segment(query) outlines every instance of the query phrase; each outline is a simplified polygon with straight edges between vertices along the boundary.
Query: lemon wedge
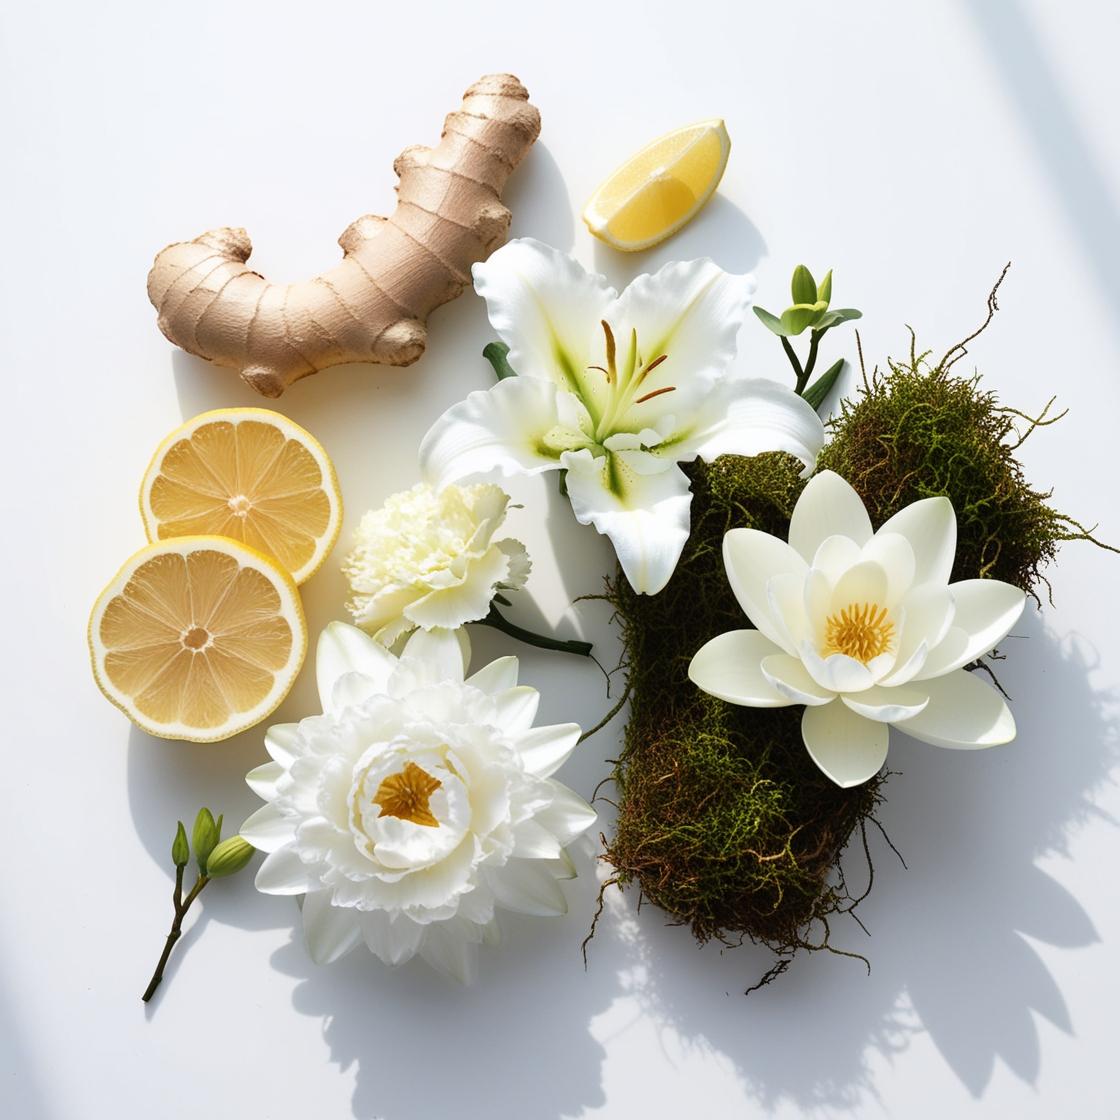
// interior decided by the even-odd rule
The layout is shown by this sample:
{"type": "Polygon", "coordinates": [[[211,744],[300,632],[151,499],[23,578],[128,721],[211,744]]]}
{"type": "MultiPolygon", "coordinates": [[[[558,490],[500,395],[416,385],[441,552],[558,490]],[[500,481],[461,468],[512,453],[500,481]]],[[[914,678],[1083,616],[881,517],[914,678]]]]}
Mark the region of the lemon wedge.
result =
{"type": "Polygon", "coordinates": [[[636,251],[648,248],[671,236],[700,211],[716,189],[724,173],[731,143],[723,119],[713,119],[683,127],[654,140],[610,175],[589,200],[582,216],[592,234],[621,251],[636,251]]]}
{"type": "Polygon", "coordinates": [[[320,443],[301,427],[277,412],[256,408],[231,408],[204,413],[184,423],[164,440],[153,457],[141,484],[140,507],[149,542],[189,535],[219,535],[235,539],[275,559],[300,585],[322,565],[337,540],[342,521],[342,502],[334,467],[320,443]]]}
{"type": "Polygon", "coordinates": [[[153,543],[133,555],[99,596],[91,614],[88,636],[95,680],[105,696],[142,729],[155,736],[205,742],[227,738],[263,720],[280,703],[295,681],[307,648],[307,631],[298,591],[290,575],[268,557],[227,537],[193,536],[153,543]]]}

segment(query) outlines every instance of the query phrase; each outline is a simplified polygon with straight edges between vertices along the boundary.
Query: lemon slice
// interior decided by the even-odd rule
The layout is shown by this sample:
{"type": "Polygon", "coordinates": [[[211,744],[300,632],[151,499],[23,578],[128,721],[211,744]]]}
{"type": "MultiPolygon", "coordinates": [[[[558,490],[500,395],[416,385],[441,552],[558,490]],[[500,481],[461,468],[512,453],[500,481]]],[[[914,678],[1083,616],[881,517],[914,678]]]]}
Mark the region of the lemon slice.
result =
{"type": "Polygon", "coordinates": [[[321,566],[337,540],[342,520],[342,503],[335,471],[323,447],[305,430],[277,412],[255,408],[232,408],[202,413],[172,432],[157,450],[145,474],[140,493],[140,507],[149,541],[201,534],[216,534],[238,540],[273,558],[301,584],[321,566]]]}
{"type": "Polygon", "coordinates": [[[194,535],[151,544],[132,556],[100,595],[92,611],[88,633],[94,677],[105,696],[142,729],[155,736],[203,742],[227,738],[259,722],[275,709],[290,689],[301,666],[307,646],[306,626],[297,588],[289,575],[268,557],[228,538],[194,535]]]}
{"type": "Polygon", "coordinates": [[[621,251],[638,251],[652,246],[672,235],[698,213],[717,188],[726,166],[731,143],[723,119],[712,119],[681,128],[656,139],[618,168],[596,191],[585,208],[582,218],[595,236],[621,251]]]}

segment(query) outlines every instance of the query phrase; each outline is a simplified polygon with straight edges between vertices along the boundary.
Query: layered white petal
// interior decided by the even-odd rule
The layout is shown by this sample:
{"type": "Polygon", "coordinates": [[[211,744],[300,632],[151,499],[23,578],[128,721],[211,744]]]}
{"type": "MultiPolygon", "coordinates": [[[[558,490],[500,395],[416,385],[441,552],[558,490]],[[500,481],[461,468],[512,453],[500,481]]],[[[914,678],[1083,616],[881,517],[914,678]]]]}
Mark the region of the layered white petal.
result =
{"type": "Polygon", "coordinates": [[[302,911],[302,924],[309,953],[316,964],[326,964],[338,959],[353,948],[361,939],[360,915],[354,910],[336,907],[331,904],[329,891],[322,890],[308,893],[304,900],[302,911]]]}
{"type": "Polygon", "coordinates": [[[556,836],[561,845],[566,845],[593,825],[597,818],[597,813],[586,801],[567,787],[555,782],[550,782],[553,796],[549,805],[538,812],[535,819],[556,836]]]}
{"type": "Polygon", "coordinates": [[[401,654],[399,667],[410,672],[410,683],[414,687],[423,683],[438,684],[450,681],[463,682],[470,656],[469,645],[464,643],[464,633],[460,631],[440,630],[425,631],[421,629],[416,631],[409,639],[401,654]]]}
{"type": "MultiPolygon", "coordinates": [[[[749,619],[758,630],[780,646],[783,640],[783,628],[777,624],[771,613],[767,590],[769,579],[782,573],[791,573],[804,579],[809,569],[804,559],[791,546],[771,535],[754,529],[739,528],[728,531],[723,540],[723,554],[728,580],[737,600],[749,619]]],[[[794,654],[795,650],[786,648],[785,652],[794,654]]]]}
{"type": "Polygon", "coordinates": [[[924,584],[913,589],[900,604],[894,663],[890,673],[885,676],[882,682],[886,686],[902,685],[913,679],[922,669],[932,648],[945,638],[951,626],[955,610],[953,598],[947,586],[924,584]]]}
{"type": "Polygon", "coordinates": [[[874,776],[886,761],[890,730],[886,724],[865,719],[848,708],[840,699],[827,705],[806,708],[802,720],[802,734],[806,747],[817,766],[836,784],[846,788],[861,784],[874,776]]]}
{"type": "Polygon", "coordinates": [[[885,723],[895,723],[918,715],[930,703],[928,690],[915,685],[890,687],[876,685],[858,693],[842,697],[844,704],[857,714],[867,719],[885,723]]]}
{"type": "Polygon", "coordinates": [[[836,535],[849,538],[861,548],[872,538],[872,526],[864,504],[850,484],[833,471],[826,470],[815,475],[806,486],[795,505],[790,524],[789,543],[807,563],[812,563],[819,547],[828,537],[836,535]]]}
{"type": "Polygon", "coordinates": [[[527,771],[541,778],[548,778],[562,766],[577,745],[581,731],[578,725],[569,723],[535,728],[515,736],[513,741],[527,771]]]}
{"type": "Polygon", "coordinates": [[[361,913],[361,932],[367,946],[382,962],[391,965],[398,965],[412,958],[419,949],[426,927],[417,923],[407,916],[398,914],[391,915],[383,911],[370,911],[361,913]]]}
{"type": "Polygon", "coordinates": [[[426,962],[444,975],[464,985],[469,985],[476,979],[478,967],[478,945],[473,938],[476,931],[481,940],[481,931],[466,923],[452,919],[427,925],[418,951],[426,962]]]}
{"type": "Polygon", "coordinates": [[[915,502],[903,508],[880,527],[879,533],[896,533],[906,538],[910,544],[915,558],[914,583],[947,584],[950,577],[956,550],[957,529],[955,512],[949,499],[944,497],[933,497],[915,502]]]}
{"type": "Polygon", "coordinates": [[[944,675],[972,662],[994,649],[1016,623],[1021,615],[1025,604],[1025,593],[1020,589],[998,580],[975,579],[951,584],[948,589],[952,595],[955,607],[952,629],[943,641],[932,648],[929,657],[914,679],[921,680],[944,675]]]}
{"type": "Polygon", "coordinates": [[[579,394],[587,384],[587,368],[591,361],[589,348],[594,340],[602,338],[600,321],[608,317],[617,295],[601,276],[589,274],[570,256],[531,238],[512,240],[472,268],[476,292],[486,301],[490,323],[510,349],[508,361],[521,377],[546,378],[565,389],[579,394]]]}
{"type": "Polygon", "coordinates": [[[495,870],[488,877],[488,882],[498,902],[508,909],[527,914],[542,916],[554,916],[566,913],[567,905],[564,895],[551,872],[536,861],[515,858],[504,866],[495,870]]]}
{"type": "Polygon", "coordinates": [[[322,886],[317,877],[308,866],[303,863],[294,845],[287,845],[269,853],[260,866],[255,877],[255,885],[262,893],[284,895],[301,894],[322,886]]]}
{"type": "Polygon", "coordinates": [[[527,731],[531,728],[539,706],[540,695],[537,690],[529,686],[517,686],[496,694],[494,698],[496,709],[497,725],[508,733],[519,733],[527,731]]]}
{"type": "Polygon", "coordinates": [[[632,587],[640,593],[654,594],[665,586],[676,566],[688,536],[691,496],[688,479],[674,463],[661,462],[641,451],[618,451],[594,458],[589,450],[564,453],[562,463],[567,470],[567,489],[574,513],[581,524],[591,524],[612,541],[621,567],[632,587]]]}
{"type": "Polygon", "coordinates": [[[334,685],[346,673],[356,672],[370,679],[378,691],[383,691],[390,675],[397,665],[397,659],[379,643],[357,628],[340,622],[331,622],[323,629],[318,641],[316,657],[316,676],[319,695],[325,713],[334,711],[334,685]]]}
{"type": "Polygon", "coordinates": [[[865,664],[850,656],[840,653],[835,653],[825,657],[818,652],[811,642],[807,641],[802,644],[799,652],[801,660],[811,676],[821,687],[834,693],[862,692],[878,682],[873,662],[865,664]]]}
{"type": "Polygon", "coordinates": [[[492,695],[500,693],[517,686],[519,669],[519,664],[517,656],[505,656],[494,660],[468,678],[466,684],[492,695]]]}
{"type": "Polygon", "coordinates": [[[294,819],[286,815],[273,805],[267,804],[250,815],[244,822],[239,830],[239,834],[254,847],[263,852],[270,853],[296,839],[296,825],[294,819]]]}
{"type": "Polygon", "coordinates": [[[424,436],[419,451],[421,472],[426,480],[437,489],[469,476],[497,469],[505,475],[534,474],[559,468],[559,448],[551,449],[544,443],[546,435],[560,424],[559,391],[552,382],[530,377],[513,377],[501,381],[488,390],[477,390],[443,413],[424,436]]]}
{"type": "Polygon", "coordinates": [[[504,581],[509,571],[509,559],[503,550],[494,545],[469,565],[460,582],[448,587],[434,590],[404,607],[403,613],[410,621],[425,629],[443,628],[454,629],[468,622],[481,620],[488,615],[496,586],[504,581]]]}
{"type": "Polygon", "coordinates": [[[885,573],[887,578],[886,598],[882,605],[892,607],[899,603],[913,587],[916,568],[916,562],[913,550],[908,540],[899,534],[878,532],[863,547],[861,557],[863,561],[877,563],[885,573]]]}
{"type": "Polygon", "coordinates": [[[267,751],[272,759],[284,766],[289,766],[302,751],[302,743],[299,724],[295,723],[273,725],[265,732],[264,743],[267,751]]]}
{"type": "Polygon", "coordinates": [[[277,794],[277,782],[285,773],[284,766],[275,760],[257,767],[246,775],[246,782],[253,791],[258,796],[267,801],[273,800],[277,794]]]}
{"type": "Polygon", "coordinates": [[[973,674],[961,669],[947,675],[925,681],[921,687],[929,693],[929,704],[920,714],[897,723],[897,727],[913,737],[936,746],[960,749],[984,748],[1011,742],[1016,733],[1014,717],[1000,694],[973,674]]]}
{"type": "Polygon", "coordinates": [[[786,653],[777,653],[763,658],[761,665],[762,674],[775,690],[795,704],[818,705],[831,702],[835,697],[835,693],[819,684],[809,673],[800,659],[786,653]]]}
{"type": "MultiPolygon", "coordinates": [[[[824,442],[823,424],[813,407],[785,386],[762,378],[724,378],[711,387],[704,386],[693,408],[684,413],[677,411],[679,428],[670,438],[667,451],[679,460],[687,460],[698,456],[709,462],[723,454],[750,456],[773,451],[784,451],[794,456],[811,469],[824,442]]],[[[665,410],[680,409],[680,402],[670,393],[658,398],[665,410]]]]}
{"type": "Polygon", "coordinates": [[[763,673],[762,660],[782,652],[781,648],[757,630],[738,630],[724,633],[708,641],[692,658],[688,671],[690,680],[705,692],[732,703],[752,707],[783,707],[799,701],[780,691],[763,673]]]}

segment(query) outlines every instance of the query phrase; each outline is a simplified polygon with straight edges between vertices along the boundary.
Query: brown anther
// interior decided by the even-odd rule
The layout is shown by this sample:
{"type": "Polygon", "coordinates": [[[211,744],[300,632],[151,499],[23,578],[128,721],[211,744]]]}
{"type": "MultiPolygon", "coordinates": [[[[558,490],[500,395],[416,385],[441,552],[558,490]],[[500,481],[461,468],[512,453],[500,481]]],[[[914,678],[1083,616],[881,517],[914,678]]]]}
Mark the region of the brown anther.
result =
{"type": "Polygon", "coordinates": [[[639,384],[656,368],[666,360],[668,356],[667,354],[662,354],[645,365],[642,369],[638,379],[639,384]]]}
{"type": "Polygon", "coordinates": [[[608,383],[613,383],[615,375],[616,363],[616,342],[611,328],[609,324],[606,320],[601,320],[601,324],[604,330],[606,343],[607,369],[606,371],[608,383]]]}
{"type": "Polygon", "coordinates": [[[640,404],[645,402],[660,395],[674,391],[677,388],[674,386],[666,386],[650,392],[638,398],[633,403],[640,404]]]}

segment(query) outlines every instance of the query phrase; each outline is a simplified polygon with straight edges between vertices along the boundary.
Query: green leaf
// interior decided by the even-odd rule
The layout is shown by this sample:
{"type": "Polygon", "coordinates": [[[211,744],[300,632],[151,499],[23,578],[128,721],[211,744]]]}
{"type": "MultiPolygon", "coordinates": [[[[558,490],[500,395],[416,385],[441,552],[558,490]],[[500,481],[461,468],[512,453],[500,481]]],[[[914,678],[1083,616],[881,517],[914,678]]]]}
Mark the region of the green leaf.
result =
{"type": "Polygon", "coordinates": [[[177,868],[186,866],[190,858],[190,851],[188,841],[183,823],[179,820],[172,848],[172,861],[177,868]]]}
{"type": "Polygon", "coordinates": [[[814,409],[819,410],[824,401],[836,382],[845,364],[845,359],[841,358],[837,361],[819,378],[803,392],[802,396],[814,409]]]}
{"type": "Polygon", "coordinates": [[[832,283],[832,270],[830,269],[818,286],[815,299],[823,301],[827,304],[831,301],[832,283]]]}
{"type": "Polygon", "coordinates": [[[196,818],[192,832],[192,845],[201,875],[207,874],[207,860],[220,839],[216,823],[209,809],[204,807],[199,812],[196,818]]]}
{"type": "Polygon", "coordinates": [[[815,325],[815,329],[821,332],[825,331],[836,325],[848,321],[861,318],[862,313],[854,309],[840,309],[827,312],[815,325]]]}
{"type": "Polygon", "coordinates": [[[786,333],[779,318],[771,313],[757,306],[753,306],[753,311],[762,323],[772,332],[780,337],[784,337],[786,333]]]}
{"type": "Polygon", "coordinates": [[[510,348],[504,342],[496,341],[485,346],[482,352],[484,357],[490,362],[499,381],[516,376],[516,372],[510,365],[507,359],[510,348]]]}
{"type": "Polygon", "coordinates": [[[252,845],[239,835],[234,835],[219,843],[209,856],[206,874],[209,878],[227,877],[243,869],[250,861],[255,851],[252,845]]]}
{"type": "Polygon", "coordinates": [[[792,298],[795,305],[816,303],[818,296],[817,285],[811,273],[806,266],[800,264],[794,269],[791,286],[792,298]]]}
{"type": "Polygon", "coordinates": [[[806,328],[815,324],[827,309],[827,305],[818,301],[813,303],[805,304],[797,304],[785,310],[782,314],[781,319],[782,333],[787,336],[795,336],[803,332],[806,328]]]}

